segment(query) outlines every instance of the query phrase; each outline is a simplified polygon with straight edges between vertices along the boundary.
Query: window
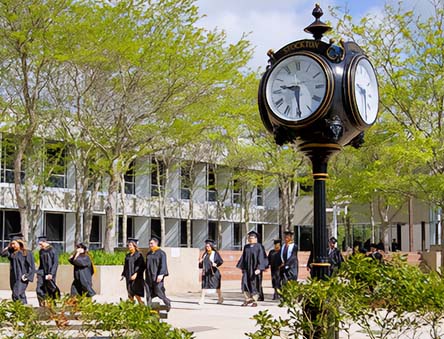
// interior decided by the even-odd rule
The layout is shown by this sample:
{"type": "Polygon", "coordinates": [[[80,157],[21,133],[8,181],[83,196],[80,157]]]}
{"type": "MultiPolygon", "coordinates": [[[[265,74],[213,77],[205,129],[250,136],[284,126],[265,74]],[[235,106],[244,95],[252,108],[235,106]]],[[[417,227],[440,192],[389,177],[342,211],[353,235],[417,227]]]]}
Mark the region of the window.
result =
{"type": "Polygon", "coordinates": [[[159,196],[160,194],[163,190],[165,173],[165,166],[163,162],[155,159],[156,158],[152,158],[151,169],[151,196],[159,196]]]}
{"type": "Polygon", "coordinates": [[[13,233],[17,233],[21,231],[21,222],[20,213],[17,211],[0,211],[0,218],[1,236],[2,248],[6,247],[9,242],[9,234],[13,233]]]}
{"type": "Polygon", "coordinates": [[[52,243],[52,245],[59,253],[64,251],[64,243],[65,215],[63,214],[49,213],[45,213],[45,232],[44,232],[48,239],[48,241],[52,243]]]}
{"type": "Polygon", "coordinates": [[[55,187],[66,188],[66,152],[65,148],[62,144],[58,143],[48,143],[46,146],[46,157],[45,168],[49,176],[47,186],[51,187],[55,187]]]}
{"type": "Polygon", "coordinates": [[[234,178],[232,185],[232,203],[235,204],[241,204],[242,200],[241,190],[239,180],[235,179],[234,178]]]}
{"type": "MultiPolygon", "coordinates": [[[[180,247],[187,247],[187,220],[181,220],[180,227],[180,247]]],[[[193,229],[192,220],[191,223],[191,246],[193,243],[193,229]]]]}
{"type": "Polygon", "coordinates": [[[215,169],[213,165],[209,164],[208,163],[207,170],[207,201],[208,201],[212,202],[217,201],[216,178],[215,173],[215,169]]]}
{"type": "Polygon", "coordinates": [[[181,195],[181,199],[185,200],[189,200],[191,197],[191,188],[190,190],[191,184],[191,166],[188,164],[182,164],[180,168],[180,181],[181,189],[180,193],[181,195]]]}
{"type": "MultiPolygon", "coordinates": [[[[127,222],[126,239],[133,237],[134,237],[134,231],[133,222],[133,218],[131,217],[127,217],[127,222]]],[[[118,246],[123,246],[123,228],[122,230],[123,224],[123,218],[121,215],[118,220],[118,246]]]]}
{"type": "Polygon", "coordinates": [[[233,249],[241,249],[242,233],[241,223],[234,223],[233,226],[233,249]]]}
{"type": "Polygon", "coordinates": [[[102,247],[101,242],[101,232],[102,228],[101,221],[101,217],[97,215],[94,215],[92,219],[92,223],[90,237],[89,241],[90,245],[90,249],[99,249],[102,247]]]}
{"type": "Polygon", "coordinates": [[[135,161],[133,161],[130,165],[128,169],[124,175],[125,187],[125,193],[128,194],[135,194],[135,161]]]}
{"type": "Polygon", "coordinates": [[[263,191],[262,187],[258,185],[256,188],[256,205],[259,206],[264,206],[263,201],[263,191]]]}
{"type": "Polygon", "coordinates": [[[151,219],[151,237],[155,237],[159,239],[159,246],[160,246],[162,242],[161,235],[161,224],[160,219],[151,219]]]}
{"type": "MultiPolygon", "coordinates": [[[[15,150],[14,141],[9,138],[3,138],[1,145],[2,145],[1,150],[1,165],[0,163],[1,170],[0,181],[6,183],[14,183],[14,170],[15,150]]],[[[24,182],[24,172],[21,172],[21,181],[24,182]]]]}
{"type": "Polygon", "coordinates": [[[264,238],[263,236],[264,232],[264,229],[263,224],[257,224],[256,227],[256,231],[258,234],[258,242],[262,243],[264,238]]]}
{"type": "Polygon", "coordinates": [[[209,221],[208,224],[208,239],[209,239],[213,240],[217,242],[217,234],[218,236],[217,227],[217,223],[213,221],[209,221]]]}

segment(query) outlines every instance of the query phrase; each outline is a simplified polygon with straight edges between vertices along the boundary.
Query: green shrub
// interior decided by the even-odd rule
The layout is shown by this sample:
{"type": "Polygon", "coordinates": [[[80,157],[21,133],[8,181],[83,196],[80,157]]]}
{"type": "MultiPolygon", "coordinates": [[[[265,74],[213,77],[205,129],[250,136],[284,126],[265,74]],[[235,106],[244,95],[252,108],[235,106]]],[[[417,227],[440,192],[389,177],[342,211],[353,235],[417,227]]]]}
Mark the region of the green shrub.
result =
{"type": "Polygon", "coordinates": [[[395,256],[383,264],[361,255],[357,255],[347,259],[338,275],[325,281],[309,280],[305,283],[287,283],[280,292],[282,297],[280,306],[287,308],[288,317],[275,319],[265,311],[253,316],[259,327],[258,332],[246,334],[251,338],[256,339],[260,338],[269,339],[275,338],[282,331],[286,331],[290,338],[297,338],[302,335],[306,338],[334,338],[334,332],[340,330],[348,332],[351,324],[358,324],[370,339],[385,339],[395,335],[405,338],[417,338],[419,331],[428,330],[433,339],[443,338],[444,302],[444,280],[436,272],[424,273],[418,267],[410,265],[401,257],[395,256]]]}
{"type": "Polygon", "coordinates": [[[40,339],[60,339],[77,337],[106,336],[123,339],[128,338],[143,339],[147,338],[158,339],[193,339],[192,333],[185,330],[172,328],[169,324],[160,321],[157,313],[153,311],[148,307],[127,301],[116,304],[101,304],[94,302],[89,298],[72,298],[67,296],[57,301],[50,302],[46,308],[35,309],[19,302],[4,301],[0,302],[0,337],[10,339],[15,338],[40,339]],[[82,325],[78,330],[72,330],[69,317],[81,321],[82,325]],[[56,324],[55,328],[48,325],[48,316],[56,324]],[[47,315],[39,320],[42,313],[47,315]]]}
{"type": "MultiPolygon", "coordinates": [[[[123,265],[124,263],[126,252],[121,251],[117,251],[113,253],[109,253],[99,250],[94,250],[88,252],[95,266],[96,265],[123,265]]],[[[69,264],[68,258],[73,254],[64,252],[59,255],[59,264],[69,264]]]]}

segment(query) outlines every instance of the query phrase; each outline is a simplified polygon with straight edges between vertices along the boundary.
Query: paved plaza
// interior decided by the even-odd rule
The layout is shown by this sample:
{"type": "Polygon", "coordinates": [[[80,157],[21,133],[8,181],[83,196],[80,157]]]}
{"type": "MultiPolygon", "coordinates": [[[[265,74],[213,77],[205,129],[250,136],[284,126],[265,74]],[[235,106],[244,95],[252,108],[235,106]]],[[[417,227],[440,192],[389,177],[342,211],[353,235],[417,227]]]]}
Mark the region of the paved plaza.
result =
{"type": "MultiPolygon", "coordinates": [[[[192,292],[169,296],[172,301],[172,308],[165,321],[175,327],[184,328],[194,333],[196,339],[238,339],[247,338],[246,333],[255,331],[255,321],[251,319],[253,315],[257,314],[259,311],[268,309],[271,314],[276,317],[281,316],[286,318],[286,313],[285,309],[278,307],[278,302],[271,301],[272,291],[269,281],[265,281],[264,291],[266,301],[259,303],[258,307],[240,307],[243,300],[240,291],[240,282],[236,281],[224,281],[222,286],[224,294],[224,303],[221,305],[217,304],[217,296],[213,295],[207,296],[205,305],[198,305],[200,294],[196,292],[192,292]]],[[[352,326],[350,334],[340,333],[340,339],[366,339],[370,338],[365,334],[356,326],[352,326]]],[[[117,302],[121,299],[125,299],[126,295],[123,292],[122,295],[109,296],[101,295],[97,295],[93,298],[98,302],[117,302]]],[[[36,298],[35,292],[27,292],[28,302],[34,306],[39,306],[36,298]]],[[[11,295],[10,291],[6,290],[0,290],[0,299],[10,299],[11,295]]],[[[430,337],[426,332],[414,338],[428,339],[430,337]]],[[[285,334],[281,338],[286,339],[285,334]]]]}

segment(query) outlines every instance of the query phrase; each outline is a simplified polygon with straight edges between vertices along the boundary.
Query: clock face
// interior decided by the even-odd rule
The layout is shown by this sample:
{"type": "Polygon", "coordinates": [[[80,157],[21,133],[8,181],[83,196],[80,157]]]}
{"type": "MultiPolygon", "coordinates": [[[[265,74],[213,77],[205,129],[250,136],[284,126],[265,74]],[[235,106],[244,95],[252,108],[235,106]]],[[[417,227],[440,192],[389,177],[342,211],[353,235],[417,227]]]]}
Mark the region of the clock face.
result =
{"type": "Polygon", "coordinates": [[[294,54],[284,59],[274,66],[266,82],[265,96],[266,102],[273,114],[279,119],[290,122],[297,122],[312,118],[322,113],[331,100],[332,94],[332,77],[330,69],[324,61],[318,57],[310,54],[294,54]]]}
{"type": "Polygon", "coordinates": [[[370,62],[365,58],[360,58],[357,62],[354,75],[354,79],[352,83],[352,90],[354,94],[352,97],[353,102],[359,116],[365,124],[369,125],[375,122],[378,111],[379,96],[378,91],[378,85],[375,72],[370,62]]]}

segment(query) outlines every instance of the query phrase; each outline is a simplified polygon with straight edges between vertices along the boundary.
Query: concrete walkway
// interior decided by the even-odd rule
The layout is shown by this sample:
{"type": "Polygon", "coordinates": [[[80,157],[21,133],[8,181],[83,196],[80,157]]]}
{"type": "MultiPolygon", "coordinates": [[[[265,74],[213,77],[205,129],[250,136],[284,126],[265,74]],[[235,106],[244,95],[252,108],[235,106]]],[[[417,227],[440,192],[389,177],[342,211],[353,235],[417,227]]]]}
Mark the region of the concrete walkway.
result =
{"type": "MultiPolygon", "coordinates": [[[[207,296],[205,305],[199,305],[198,301],[200,297],[200,293],[196,292],[192,292],[174,295],[168,295],[172,301],[172,308],[165,321],[174,327],[186,329],[193,332],[196,339],[240,339],[247,338],[245,333],[256,332],[255,322],[251,317],[260,311],[268,309],[275,318],[280,317],[287,318],[286,309],[278,307],[278,301],[271,301],[272,289],[269,281],[265,281],[264,289],[265,297],[265,302],[259,302],[258,307],[240,307],[243,300],[240,290],[240,282],[236,281],[222,281],[222,288],[225,302],[221,305],[217,304],[217,298],[216,294],[207,296]]],[[[370,338],[358,327],[352,324],[350,334],[344,333],[340,333],[340,339],[365,339],[370,338]]],[[[100,303],[111,302],[119,302],[120,299],[126,299],[126,293],[119,295],[110,296],[100,295],[96,295],[93,299],[100,303]]],[[[38,306],[38,304],[35,292],[27,292],[28,302],[34,306],[38,306]]],[[[0,299],[10,299],[11,295],[10,291],[0,290],[0,299]]],[[[417,335],[415,338],[427,339],[431,337],[427,333],[423,333],[418,337],[417,335]]],[[[281,338],[285,339],[287,337],[283,336],[281,338]]],[[[407,338],[407,336],[401,336],[407,338]]]]}

